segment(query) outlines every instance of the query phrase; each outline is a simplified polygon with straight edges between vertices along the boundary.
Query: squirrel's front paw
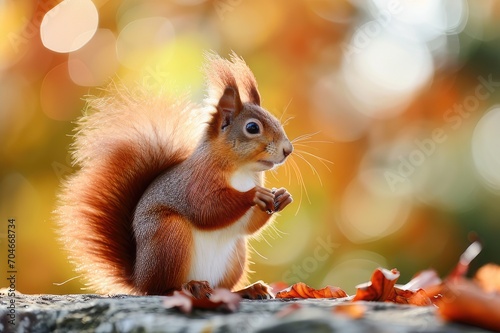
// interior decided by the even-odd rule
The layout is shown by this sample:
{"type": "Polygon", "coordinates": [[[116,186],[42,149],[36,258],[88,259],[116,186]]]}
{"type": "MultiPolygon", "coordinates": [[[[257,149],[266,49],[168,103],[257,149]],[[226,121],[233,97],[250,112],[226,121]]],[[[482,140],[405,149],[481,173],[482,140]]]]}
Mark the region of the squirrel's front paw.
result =
{"type": "Polygon", "coordinates": [[[272,192],[274,193],[274,212],[278,212],[282,210],[288,205],[293,202],[293,199],[291,195],[285,188],[275,189],[273,188],[272,192]]]}
{"type": "Polygon", "coordinates": [[[254,202],[262,211],[266,211],[269,215],[275,212],[278,212],[282,210],[293,201],[291,194],[284,188],[276,189],[274,188],[271,190],[263,187],[257,186],[255,195],[254,202]]]}
{"type": "Polygon", "coordinates": [[[272,190],[260,186],[256,186],[255,191],[254,204],[255,204],[263,211],[265,211],[271,214],[274,212],[275,208],[275,195],[272,190]]]}

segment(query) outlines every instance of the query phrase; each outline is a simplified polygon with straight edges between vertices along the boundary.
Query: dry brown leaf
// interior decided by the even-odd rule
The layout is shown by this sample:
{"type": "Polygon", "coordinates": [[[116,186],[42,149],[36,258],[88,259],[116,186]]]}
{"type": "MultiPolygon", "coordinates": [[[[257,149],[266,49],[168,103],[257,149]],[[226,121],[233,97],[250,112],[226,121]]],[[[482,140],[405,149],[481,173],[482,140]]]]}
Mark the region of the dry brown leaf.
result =
{"type": "Polygon", "coordinates": [[[500,331],[500,295],[493,293],[487,293],[474,283],[463,279],[451,281],[446,281],[444,284],[442,299],[438,301],[438,312],[443,319],[450,321],[460,322],[491,330],[500,331]]]}
{"type": "Polygon", "coordinates": [[[279,292],[284,290],[285,289],[289,287],[289,283],[288,285],[287,283],[282,281],[278,281],[270,284],[271,290],[273,294],[274,295],[275,295],[279,292]]]}
{"type": "Polygon", "coordinates": [[[395,287],[395,284],[400,275],[396,269],[389,270],[381,268],[379,268],[372,273],[371,281],[357,286],[358,289],[353,301],[361,301],[359,300],[369,301],[392,302],[402,304],[409,304],[421,306],[431,305],[432,301],[424,289],[419,288],[415,290],[408,289],[408,287],[416,288],[421,285],[425,285],[436,282],[431,273],[425,273],[418,275],[407,284],[398,288],[395,287]]]}
{"type": "Polygon", "coordinates": [[[450,273],[446,279],[449,280],[457,279],[465,277],[468,271],[470,263],[480,253],[482,249],[482,244],[478,241],[474,241],[464,252],[460,257],[458,264],[455,266],[454,270],[450,273]]]}
{"type": "Polygon", "coordinates": [[[317,290],[305,284],[306,283],[299,282],[281,291],[276,294],[276,298],[338,298],[347,297],[347,294],[341,289],[337,287],[327,286],[323,289],[317,290]]]}
{"type": "Polygon", "coordinates": [[[358,303],[344,303],[334,306],[332,309],[333,313],[338,314],[340,314],[348,317],[352,319],[359,319],[363,317],[367,309],[366,306],[362,305],[358,303]]]}
{"type": "Polygon", "coordinates": [[[442,281],[436,271],[432,269],[427,269],[418,273],[414,275],[410,281],[404,285],[400,287],[400,289],[407,290],[414,290],[423,289],[427,291],[427,289],[432,289],[436,286],[441,285],[442,281]]]}
{"type": "Polygon", "coordinates": [[[279,318],[283,318],[295,313],[296,312],[301,309],[302,309],[302,305],[298,303],[293,303],[283,308],[278,312],[275,315],[275,317],[279,318]]]}
{"type": "Polygon", "coordinates": [[[208,298],[194,298],[189,292],[183,291],[175,291],[172,296],[167,296],[164,301],[163,304],[165,308],[176,308],[185,313],[191,313],[193,309],[220,310],[233,312],[237,310],[241,300],[240,296],[226,289],[214,289],[212,295],[208,298]]]}
{"type": "Polygon", "coordinates": [[[353,301],[365,300],[363,301],[385,301],[394,295],[394,286],[400,274],[396,269],[388,270],[383,268],[379,268],[372,273],[371,282],[364,283],[356,286],[357,290],[356,294],[353,301]]]}
{"type": "Polygon", "coordinates": [[[477,271],[474,278],[477,284],[484,290],[488,292],[495,292],[500,293],[500,266],[492,263],[483,266],[477,271]]]}
{"type": "Polygon", "coordinates": [[[434,304],[431,299],[427,294],[424,289],[419,289],[415,291],[413,290],[405,290],[397,288],[394,288],[394,295],[386,300],[389,301],[400,304],[409,304],[419,306],[426,306],[434,304]]]}
{"type": "Polygon", "coordinates": [[[193,297],[188,295],[180,291],[174,291],[173,295],[172,296],[168,296],[164,299],[163,304],[164,307],[168,309],[172,308],[176,308],[183,312],[184,313],[189,313],[192,311],[193,301],[192,303],[193,297]]]}

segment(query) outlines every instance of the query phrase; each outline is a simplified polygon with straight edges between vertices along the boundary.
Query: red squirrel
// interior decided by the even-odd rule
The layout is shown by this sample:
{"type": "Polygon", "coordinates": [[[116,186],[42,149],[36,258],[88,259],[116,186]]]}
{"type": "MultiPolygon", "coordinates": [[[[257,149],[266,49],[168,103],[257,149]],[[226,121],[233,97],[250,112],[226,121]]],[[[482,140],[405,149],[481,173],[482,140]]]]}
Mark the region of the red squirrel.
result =
{"type": "MultiPolygon", "coordinates": [[[[247,283],[248,260],[247,239],[269,223],[274,213],[283,210],[293,199],[285,188],[273,190],[263,187],[264,172],[282,164],[294,149],[280,122],[262,107],[255,77],[242,58],[233,53],[229,61],[211,53],[206,55],[205,73],[208,87],[207,106],[201,107],[182,98],[137,88],[132,90],[112,82],[101,97],[88,97],[85,113],[79,120],[74,145],[73,160],[81,168],[64,183],[57,212],[59,234],[71,260],[86,279],[89,287],[100,293],[120,293],[144,295],[167,295],[184,287],[201,297],[210,293],[212,286],[238,290],[247,283]]],[[[250,298],[271,297],[265,285],[255,284],[239,293],[250,298]]]]}

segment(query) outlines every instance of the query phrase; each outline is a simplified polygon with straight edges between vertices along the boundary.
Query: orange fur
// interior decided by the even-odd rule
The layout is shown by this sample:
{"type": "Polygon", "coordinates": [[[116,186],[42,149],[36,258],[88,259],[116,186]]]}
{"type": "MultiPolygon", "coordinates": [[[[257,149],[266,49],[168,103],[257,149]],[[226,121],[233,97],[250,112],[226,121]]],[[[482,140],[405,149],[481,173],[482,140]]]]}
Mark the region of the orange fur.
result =
{"type": "Polygon", "coordinates": [[[166,95],[154,95],[139,86],[134,92],[112,83],[108,86],[105,96],[89,98],[85,115],[79,120],[73,154],[74,161],[82,168],[64,183],[59,199],[59,207],[56,211],[58,219],[60,238],[68,251],[70,259],[85,277],[90,288],[103,293],[139,293],[133,282],[133,276],[136,247],[131,225],[132,215],[136,205],[147,186],[164,170],[185,160],[193,151],[204,130],[204,119],[209,119],[209,111],[197,108],[189,102],[176,100],[166,95]]]}
{"type": "Polygon", "coordinates": [[[190,221],[175,213],[169,211],[163,207],[158,207],[152,217],[159,221],[160,227],[156,228],[150,236],[148,228],[142,228],[136,235],[138,245],[134,281],[137,289],[140,293],[156,295],[165,295],[180,289],[183,283],[187,282],[186,278],[189,270],[192,246],[191,227],[190,221]]]}
{"type": "MultiPolygon", "coordinates": [[[[291,145],[277,120],[260,107],[260,99],[255,78],[242,59],[233,54],[230,62],[210,53],[207,57],[209,66],[205,68],[209,87],[208,107],[202,108],[183,99],[173,98],[165,93],[155,94],[139,86],[132,90],[112,82],[103,96],[87,98],[87,111],[79,121],[74,145],[73,158],[80,169],[63,184],[57,215],[60,237],[69,253],[70,259],[86,279],[89,287],[100,293],[166,294],[180,288],[191,275],[204,280],[204,272],[216,285],[231,288],[245,281],[248,266],[246,236],[261,229],[271,217],[254,206],[256,188],[241,193],[229,185],[229,179],[241,167],[267,158],[279,164],[287,157],[282,151],[290,149],[291,145]],[[244,121],[256,117],[267,126],[261,142],[237,131],[244,131],[244,121]],[[223,131],[224,124],[235,119],[243,108],[243,103],[250,103],[244,110],[251,118],[239,118],[231,135],[223,131]],[[204,252],[205,246],[223,251],[224,257],[218,258],[219,253],[204,252]]],[[[255,179],[255,185],[262,185],[263,175],[255,179]]]]}

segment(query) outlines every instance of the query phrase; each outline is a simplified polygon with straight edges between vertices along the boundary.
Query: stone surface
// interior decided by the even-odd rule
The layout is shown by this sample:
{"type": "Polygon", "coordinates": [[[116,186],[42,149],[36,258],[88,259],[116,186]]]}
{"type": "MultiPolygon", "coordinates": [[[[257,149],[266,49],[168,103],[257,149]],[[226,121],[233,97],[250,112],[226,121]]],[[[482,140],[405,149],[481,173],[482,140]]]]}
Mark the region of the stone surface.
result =
{"type": "Polygon", "coordinates": [[[162,305],[163,297],[157,296],[142,297],[119,295],[110,297],[94,295],[18,295],[11,299],[4,294],[0,298],[0,332],[222,332],[236,332],[240,333],[251,332],[347,332],[399,332],[487,332],[480,329],[464,325],[444,323],[435,316],[435,308],[398,305],[390,303],[375,303],[365,302],[361,303],[368,309],[362,319],[350,319],[340,314],[333,314],[332,309],[343,302],[329,299],[243,301],[238,312],[229,314],[213,311],[196,310],[188,316],[172,309],[164,309],[162,305]],[[284,317],[284,310],[294,304],[300,304],[300,309],[284,317]],[[15,312],[15,325],[9,324],[10,312],[15,312]],[[14,298],[15,311],[8,308],[14,298]]]}

